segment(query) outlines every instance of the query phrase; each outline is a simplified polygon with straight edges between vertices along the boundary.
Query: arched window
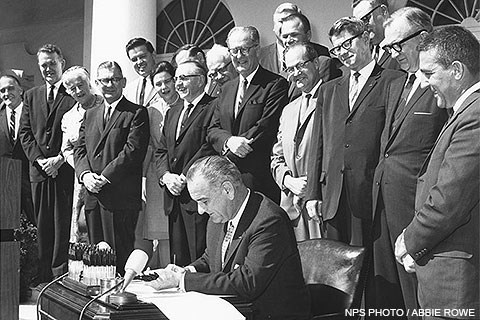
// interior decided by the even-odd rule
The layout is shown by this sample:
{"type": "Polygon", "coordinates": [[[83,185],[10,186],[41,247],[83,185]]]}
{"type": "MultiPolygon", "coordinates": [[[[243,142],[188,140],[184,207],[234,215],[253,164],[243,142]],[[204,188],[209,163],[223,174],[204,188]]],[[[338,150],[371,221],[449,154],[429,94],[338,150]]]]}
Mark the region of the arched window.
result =
{"type": "Polygon", "coordinates": [[[194,44],[203,49],[210,49],[214,43],[225,44],[228,33],[235,25],[232,17],[226,6],[219,0],[172,0],[166,7],[157,17],[157,53],[162,54],[172,53],[185,44],[194,44]]]}
{"type": "Polygon", "coordinates": [[[423,10],[432,17],[432,21],[434,26],[443,25],[461,24],[472,29],[480,29],[480,1],[476,0],[411,0],[406,4],[409,6],[414,6],[423,10]]]}

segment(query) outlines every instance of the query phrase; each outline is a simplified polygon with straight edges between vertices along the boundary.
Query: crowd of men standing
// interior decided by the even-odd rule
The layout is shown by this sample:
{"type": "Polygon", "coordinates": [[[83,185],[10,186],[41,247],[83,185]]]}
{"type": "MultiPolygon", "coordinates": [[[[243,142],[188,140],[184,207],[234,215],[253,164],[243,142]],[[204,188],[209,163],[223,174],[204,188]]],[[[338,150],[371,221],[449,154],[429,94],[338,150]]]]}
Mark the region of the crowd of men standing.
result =
{"type": "Polygon", "coordinates": [[[352,17],[339,18],[328,32],[332,48],[311,42],[310,21],[295,4],[282,3],[273,14],[276,42],[260,49],[260,32],[253,26],[235,27],[229,32],[225,48],[217,44],[207,56],[194,44],[179,48],[171,62],[156,62],[153,45],[143,38],[133,38],[126,46],[126,53],[139,77],[127,82],[118,63],[108,60],[97,66],[94,89],[87,69],[75,65],[64,72],[66,62],[59,47],[49,44],[42,46],[36,56],[45,84],[23,93],[18,80],[12,75],[1,75],[0,155],[22,160],[22,211],[38,228],[39,262],[36,283],[49,281],[67,272],[68,247],[80,209],[84,211],[90,243],[105,243],[117,251],[117,271],[130,277],[142,271],[157,245],[159,225],[168,224],[170,261],[175,266],[165,269],[164,283],[156,287],[178,286],[184,290],[203,290],[209,293],[235,293],[258,302],[258,318],[299,319],[308,317],[308,303],[297,296],[305,294],[295,241],[324,237],[367,248],[364,304],[369,308],[432,309],[470,309],[479,317],[479,272],[480,94],[479,42],[472,33],[459,26],[433,28],[429,15],[417,8],[405,7],[391,13],[385,0],[361,0],[354,3],[352,17]],[[283,308],[275,308],[264,291],[247,285],[254,278],[266,292],[275,292],[283,308]],[[216,278],[197,278],[189,273],[198,271],[217,274],[216,278]],[[261,238],[259,229],[265,235],[280,233],[282,241],[261,238]],[[288,291],[285,287],[285,273],[291,275],[288,291]],[[294,256],[283,256],[281,248],[288,250],[294,256]],[[222,181],[211,172],[218,169],[222,181]],[[217,273],[233,275],[224,279],[217,273]],[[285,220],[292,228],[282,228],[285,220]]]}

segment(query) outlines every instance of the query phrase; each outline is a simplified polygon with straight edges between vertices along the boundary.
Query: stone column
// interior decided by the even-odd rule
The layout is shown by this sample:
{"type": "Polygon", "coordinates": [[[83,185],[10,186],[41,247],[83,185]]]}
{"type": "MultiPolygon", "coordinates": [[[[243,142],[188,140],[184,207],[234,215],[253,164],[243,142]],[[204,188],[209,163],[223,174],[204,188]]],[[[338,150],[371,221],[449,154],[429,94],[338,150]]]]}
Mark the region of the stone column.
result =
{"type": "Polygon", "coordinates": [[[85,0],[85,7],[84,53],[84,65],[91,71],[93,80],[96,75],[96,68],[102,61],[113,60],[119,63],[122,68],[124,75],[128,81],[136,78],[137,76],[125,52],[125,45],[131,38],[138,37],[142,37],[150,41],[155,47],[156,34],[157,0],[85,0]]]}

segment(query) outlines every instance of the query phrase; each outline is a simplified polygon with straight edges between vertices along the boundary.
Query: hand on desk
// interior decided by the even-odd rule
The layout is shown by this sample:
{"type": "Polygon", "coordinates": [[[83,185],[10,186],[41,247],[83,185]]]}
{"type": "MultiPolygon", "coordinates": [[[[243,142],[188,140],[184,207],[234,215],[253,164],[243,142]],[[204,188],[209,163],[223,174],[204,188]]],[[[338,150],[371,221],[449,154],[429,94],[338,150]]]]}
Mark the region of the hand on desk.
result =
{"type": "Polygon", "coordinates": [[[175,288],[180,286],[181,276],[182,278],[182,273],[173,271],[166,268],[164,269],[159,269],[154,271],[159,275],[157,279],[149,282],[145,282],[145,284],[157,290],[159,290],[171,288],[175,288]]]}

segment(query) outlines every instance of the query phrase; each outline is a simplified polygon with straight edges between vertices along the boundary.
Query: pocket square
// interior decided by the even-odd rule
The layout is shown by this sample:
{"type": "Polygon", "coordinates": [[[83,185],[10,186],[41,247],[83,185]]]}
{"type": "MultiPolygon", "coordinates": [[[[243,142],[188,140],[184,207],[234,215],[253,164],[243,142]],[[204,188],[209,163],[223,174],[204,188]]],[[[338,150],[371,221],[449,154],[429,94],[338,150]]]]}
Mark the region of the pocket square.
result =
{"type": "Polygon", "coordinates": [[[428,112],[414,112],[415,115],[432,115],[432,113],[428,112]]]}
{"type": "Polygon", "coordinates": [[[239,264],[235,264],[233,268],[233,270],[235,270],[239,268],[241,266],[239,264]]]}

